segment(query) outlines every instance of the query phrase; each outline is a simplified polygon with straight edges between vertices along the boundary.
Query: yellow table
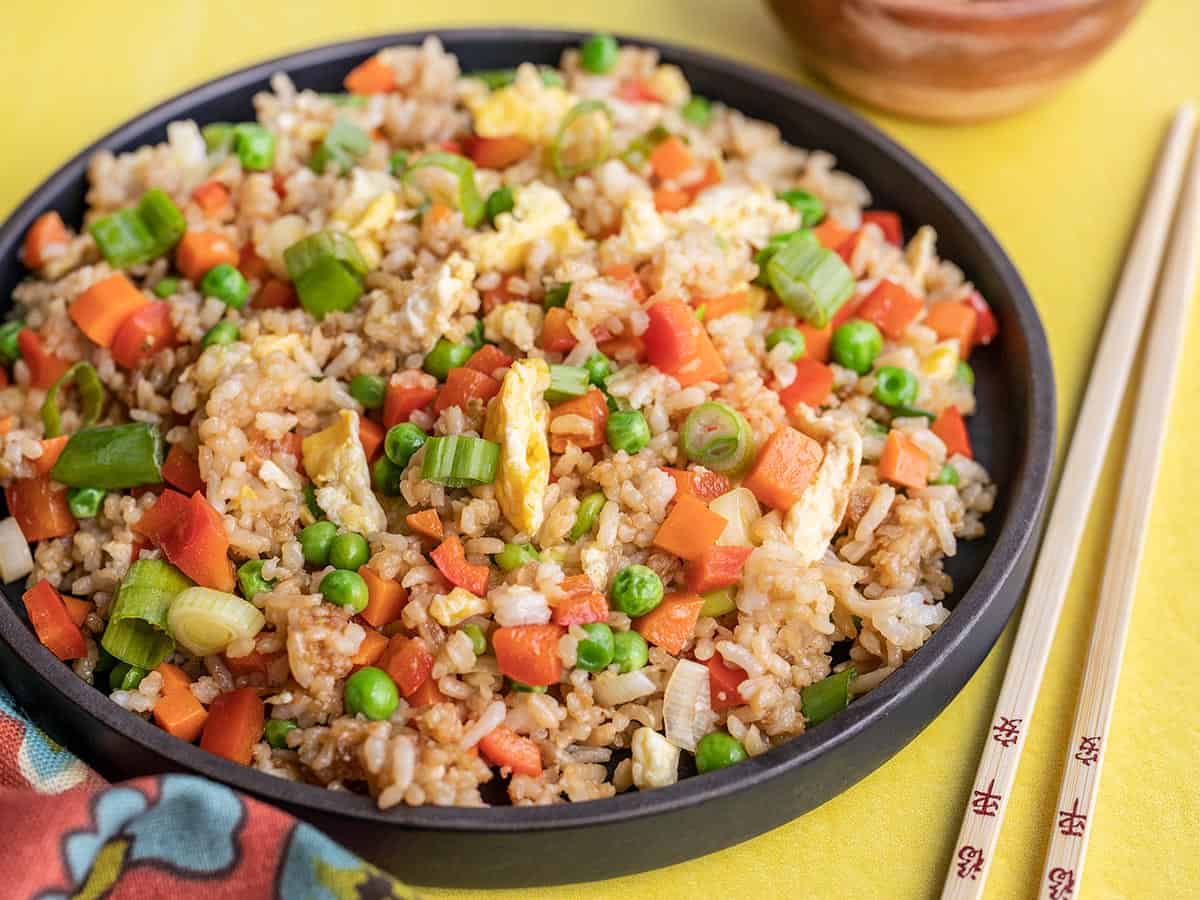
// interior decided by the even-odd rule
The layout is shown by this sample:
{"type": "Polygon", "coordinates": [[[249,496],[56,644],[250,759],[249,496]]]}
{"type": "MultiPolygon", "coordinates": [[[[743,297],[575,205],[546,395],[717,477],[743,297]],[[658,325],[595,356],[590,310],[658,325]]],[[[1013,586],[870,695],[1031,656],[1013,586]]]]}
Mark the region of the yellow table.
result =
{"type": "MultiPolygon", "coordinates": [[[[5,214],[54,167],[100,133],[182,88],[261,58],[331,40],[381,31],[455,24],[519,23],[619,30],[697,45],[807,81],[797,57],[762,5],[734,0],[646,0],[397,2],[393,0],[147,2],[143,0],[75,0],[55,6],[26,2],[8,3],[0,36],[0,119],[5,125],[5,162],[0,168],[0,215],[5,214]]],[[[1072,420],[1153,155],[1170,110],[1184,98],[1200,99],[1200,4],[1193,0],[1153,0],[1111,53],[1051,101],[1028,113],[996,123],[958,128],[918,125],[871,113],[871,118],[941,173],[990,223],[1026,277],[1049,332],[1060,396],[1060,434],[1072,420]]],[[[1082,895],[1086,897],[1194,897],[1200,878],[1200,793],[1194,769],[1200,753],[1200,671],[1193,663],[1200,640],[1200,599],[1192,586],[1200,556],[1200,480],[1193,452],[1200,441],[1200,365],[1185,365],[1176,397],[1082,895]]],[[[939,890],[1007,656],[1012,630],[960,696],[929,728],[882,769],[812,814],[734,849],[663,870],[588,886],[492,894],[498,897],[838,897],[928,897],[939,890]]],[[[992,876],[990,897],[1029,897],[1040,869],[1082,665],[1117,484],[1118,462],[1110,460],[1082,551],[992,876]]],[[[1192,312],[1189,343],[1193,359],[1200,351],[1199,303],[1192,312]]],[[[463,897],[466,892],[430,891],[434,897],[463,897]]],[[[1116,444],[1125,445],[1128,408],[1116,444]]]]}

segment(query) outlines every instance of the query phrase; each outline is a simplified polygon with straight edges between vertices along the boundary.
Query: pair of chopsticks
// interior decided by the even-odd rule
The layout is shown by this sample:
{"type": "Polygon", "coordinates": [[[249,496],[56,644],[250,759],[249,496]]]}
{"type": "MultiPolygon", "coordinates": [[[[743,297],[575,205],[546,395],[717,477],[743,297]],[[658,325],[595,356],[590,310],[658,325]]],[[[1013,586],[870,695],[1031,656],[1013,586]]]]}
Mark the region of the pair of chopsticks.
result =
{"type": "Polygon", "coordinates": [[[1095,489],[1143,331],[1156,283],[1157,304],[1147,343],[1144,366],[1087,661],[1039,891],[1042,900],[1071,900],[1078,897],[1150,510],[1191,297],[1196,285],[1197,252],[1200,248],[1200,148],[1188,159],[1196,123],[1195,108],[1186,104],[1174,117],[1114,298],[1067,455],[1000,694],[942,892],[944,900],[981,897],[991,863],[1095,489]]]}

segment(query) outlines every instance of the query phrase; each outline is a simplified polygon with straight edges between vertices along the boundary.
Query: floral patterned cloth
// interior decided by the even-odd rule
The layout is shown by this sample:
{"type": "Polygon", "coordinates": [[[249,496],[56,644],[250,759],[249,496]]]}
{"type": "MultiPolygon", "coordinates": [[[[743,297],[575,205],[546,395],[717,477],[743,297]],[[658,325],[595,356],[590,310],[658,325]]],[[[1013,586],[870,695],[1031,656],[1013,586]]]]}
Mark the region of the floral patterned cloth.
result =
{"type": "Polygon", "coordinates": [[[411,890],[310,827],[268,805],[200,777],[174,774],[110,784],[31,723],[7,693],[0,687],[0,822],[4,822],[5,851],[0,857],[0,896],[44,900],[162,900],[222,900],[228,898],[302,898],[333,900],[416,897],[411,890]]]}

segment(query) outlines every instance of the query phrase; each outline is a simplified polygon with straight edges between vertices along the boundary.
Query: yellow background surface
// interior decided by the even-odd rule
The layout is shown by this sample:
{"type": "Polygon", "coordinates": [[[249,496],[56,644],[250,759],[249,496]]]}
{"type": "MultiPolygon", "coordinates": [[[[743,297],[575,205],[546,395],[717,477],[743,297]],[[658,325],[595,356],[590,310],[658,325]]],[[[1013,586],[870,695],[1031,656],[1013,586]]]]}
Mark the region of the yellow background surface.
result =
{"type": "MultiPolygon", "coordinates": [[[[0,215],[7,214],[40,180],[83,145],[144,108],[198,82],[266,57],[328,41],[382,31],[459,24],[501,23],[612,29],[693,44],[808,82],[799,58],[761,4],[718,0],[528,0],[524,2],[355,0],[312,2],[76,0],[55,4],[10,0],[0,25],[0,121],[4,122],[0,215]]],[[[1153,0],[1113,50],[1053,99],[1026,114],[991,124],[949,129],[867,114],[947,179],[989,223],[1023,272],[1049,332],[1060,399],[1060,451],[1077,406],[1141,194],[1169,113],[1182,99],[1200,99],[1200,4],[1194,0],[1153,0]]],[[[1200,310],[1192,308],[1187,356],[1174,405],[1081,897],[1180,897],[1200,895],[1200,726],[1196,568],[1200,560],[1200,364],[1200,310]]],[[[963,692],[931,726],[888,764],[819,810],[748,843],[686,864],[592,885],[492,894],[496,897],[798,897],[928,897],[939,891],[1010,647],[1011,630],[963,692]]],[[[1040,870],[1089,631],[1118,481],[1119,453],[1112,455],[1091,518],[989,886],[992,898],[1030,897],[1040,870]]],[[[1115,446],[1123,448],[1131,404],[1127,402],[1115,446]]],[[[461,897],[467,893],[430,891],[434,897],[461,897]]]]}

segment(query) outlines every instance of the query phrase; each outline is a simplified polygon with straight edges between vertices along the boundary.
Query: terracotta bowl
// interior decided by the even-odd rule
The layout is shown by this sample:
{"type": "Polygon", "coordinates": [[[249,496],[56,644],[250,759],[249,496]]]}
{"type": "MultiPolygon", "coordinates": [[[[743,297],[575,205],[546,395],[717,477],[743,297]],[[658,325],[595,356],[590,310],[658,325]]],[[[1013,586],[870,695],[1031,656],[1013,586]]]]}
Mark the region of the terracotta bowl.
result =
{"type": "Polygon", "coordinates": [[[803,61],[820,75],[852,95],[883,109],[919,118],[951,122],[985,120],[1028,107],[1063,84],[1112,43],[1141,7],[1143,0],[863,0],[767,0],[779,21],[804,50],[803,61]]]}

